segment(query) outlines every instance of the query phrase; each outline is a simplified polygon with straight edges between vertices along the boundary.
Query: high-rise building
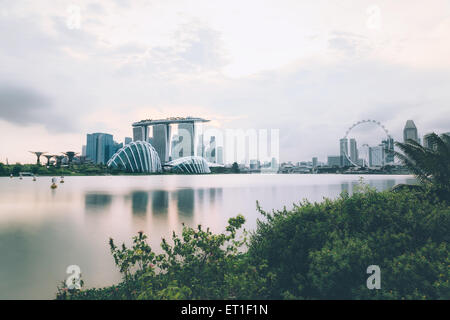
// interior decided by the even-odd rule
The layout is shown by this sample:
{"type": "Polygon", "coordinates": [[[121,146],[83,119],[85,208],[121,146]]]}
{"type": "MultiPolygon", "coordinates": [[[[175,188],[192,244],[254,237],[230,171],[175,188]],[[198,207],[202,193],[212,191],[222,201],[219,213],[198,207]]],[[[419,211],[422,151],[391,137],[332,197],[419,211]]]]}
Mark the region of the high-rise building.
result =
{"type": "Polygon", "coordinates": [[[373,167],[378,166],[382,166],[386,163],[384,163],[385,156],[384,147],[383,145],[373,147],[369,147],[369,166],[373,167]]]}
{"type": "Polygon", "coordinates": [[[208,147],[206,149],[205,155],[208,162],[212,163],[216,163],[216,145],[215,136],[211,136],[210,139],[208,147]]]}
{"type": "Polygon", "coordinates": [[[127,145],[132,142],[132,138],[130,137],[125,137],[124,141],[124,145],[127,145]]]}
{"type": "Polygon", "coordinates": [[[350,158],[353,163],[357,164],[358,160],[358,153],[357,144],[356,140],[352,138],[351,140],[350,138],[350,158]]]}
{"type": "Polygon", "coordinates": [[[85,157],[86,155],[86,145],[83,145],[82,148],[82,156],[85,157]]]}
{"type": "Polygon", "coordinates": [[[312,160],[312,167],[315,168],[318,166],[318,159],[317,157],[313,157],[312,160]]]}
{"type": "Polygon", "coordinates": [[[394,141],[392,137],[388,136],[387,139],[382,141],[382,145],[384,149],[385,163],[386,164],[395,162],[394,161],[394,141]]]}
{"type": "Polygon", "coordinates": [[[133,127],[133,141],[146,141],[148,137],[147,132],[147,127],[133,127]]]}
{"type": "Polygon", "coordinates": [[[217,164],[219,164],[223,165],[224,163],[223,151],[223,147],[219,146],[218,148],[217,146],[217,164]]]}
{"type": "Polygon", "coordinates": [[[156,124],[151,127],[152,129],[152,134],[148,142],[154,147],[158,154],[162,163],[169,161],[170,145],[169,141],[171,134],[171,126],[164,124],[156,124]]]}
{"type": "Polygon", "coordinates": [[[407,120],[403,132],[403,141],[405,142],[408,140],[413,140],[417,142],[419,142],[418,133],[417,128],[413,120],[407,120]]]}
{"type": "Polygon", "coordinates": [[[191,123],[179,123],[178,125],[178,129],[179,135],[183,136],[183,156],[193,156],[194,154],[194,140],[195,136],[194,127],[195,124],[193,122],[191,123]]]}
{"type": "Polygon", "coordinates": [[[116,145],[111,134],[101,133],[95,133],[91,134],[87,134],[86,157],[96,164],[106,164],[108,161],[116,151],[116,145]]]}
{"type": "Polygon", "coordinates": [[[348,139],[346,138],[342,138],[344,139],[340,139],[340,166],[344,167],[350,165],[350,161],[347,158],[348,154],[349,156],[348,149],[348,139]]]}
{"type": "Polygon", "coordinates": [[[204,138],[203,134],[199,134],[198,138],[197,149],[197,156],[204,157],[205,153],[204,138]]]}

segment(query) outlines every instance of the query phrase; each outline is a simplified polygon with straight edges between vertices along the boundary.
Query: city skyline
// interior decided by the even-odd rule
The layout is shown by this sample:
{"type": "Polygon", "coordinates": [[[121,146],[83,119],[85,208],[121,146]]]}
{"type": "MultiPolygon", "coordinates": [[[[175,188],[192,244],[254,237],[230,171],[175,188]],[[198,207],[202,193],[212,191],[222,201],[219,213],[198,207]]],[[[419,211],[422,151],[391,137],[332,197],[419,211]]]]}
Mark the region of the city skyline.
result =
{"type": "Polygon", "coordinates": [[[107,132],[117,137],[131,137],[130,124],[137,119],[195,115],[211,119],[211,125],[219,128],[264,129],[280,129],[280,161],[299,161],[316,157],[323,160],[330,154],[338,154],[335,137],[341,137],[349,125],[360,119],[374,118],[385,125],[400,142],[405,119],[414,119],[421,136],[429,132],[447,132],[450,95],[450,43],[449,2],[436,0],[428,3],[425,12],[418,4],[405,1],[377,4],[380,14],[378,22],[374,23],[370,1],[328,3],[324,7],[322,2],[308,3],[286,1],[214,3],[200,1],[194,5],[181,0],[149,4],[143,1],[124,1],[98,4],[90,1],[79,1],[80,24],[73,24],[67,8],[74,4],[68,1],[43,1],[36,3],[17,1],[3,1],[0,11],[0,32],[3,42],[0,52],[0,138],[0,161],[31,163],[37,160],[28,150],[47,150],[54,153],[64,150],[80,151],[86,134],[92,132],[107,132]]]}

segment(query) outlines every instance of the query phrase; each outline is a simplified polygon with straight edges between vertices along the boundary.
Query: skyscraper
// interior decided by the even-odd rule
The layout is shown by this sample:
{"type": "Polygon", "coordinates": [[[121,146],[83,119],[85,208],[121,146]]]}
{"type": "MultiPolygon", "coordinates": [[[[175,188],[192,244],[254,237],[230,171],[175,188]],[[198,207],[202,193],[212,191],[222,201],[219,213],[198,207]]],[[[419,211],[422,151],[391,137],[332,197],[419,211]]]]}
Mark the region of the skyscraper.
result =
{"type": "Polygon", "coordinates": [[[116,150],[115,143],[111,134],[103,133],[94,133],[92,134],[87,134],[86,157],[93,161],[96,164],[106,164],[115,152],[116,150]]]}
{"type": "Polygon", "coordinates": [[[145,127],[133,127],[133,141],[147,141],[148,135],[146,134],[147,128],[145,127]]]}
{"type": "Polygon", "coordinates": [[[348,161],[347,157],[349,155],[348,150],[348,139],[346,138],[342,138],[344,139],[340,139],[340,166],[345,167],[350,165],[349,159],[348,161]]]}
{"type": "Polygon", "coordinates": [[[178,131],[180,136],[183,136],[183,156],[193,156],[194,154],[194,139],[195,135],[194,128],[194,124],[193,122],[191,123],[179,123],[178,126],[178,131]]]}
{"type": "Polygon", "coordinates": [[[352,138],[351,140],[350,138],[350,158],[353,163],[357,164],[358,160],[358,152],[356,140],[352,138]]]}
{"type": "Polygon", "coordinates": [[[378,166],[383,166],[384,164],[385,155],[384,150],[384,146],[382,145],[378,145],[380,146],[370,147],[369,148],[369,166],[373,167],[378,166]]]}
{"type": "Polygon", "coordinates": [[[315,168],[318,166],[318,159],[317,157],[313,157],[312,160],[312,167],[315,168]]]}
{"type": "Polygon", "coordinates": [[[382,141],[382,145],[384,150],[385,160],[385,164],[392,163],[394,162],[394,141],[392,137],[388,136],[388,138],[387,139],[382,141]]]}
{"type": "MultiPolygon", "coordinates": [[[[169,151],[170,144],[169,140],[171,135],[171,126],[164,124],[156,124],[151,127],[152,129],[152,134],[148,142],[154,147],[158,154],[162,163],[169,161],[170,149],[169,151]]],[[[138,129],[143,127],[137,127],[138,129]]]]}
{"type": "Polygon", "coordinates": [[[405,142],[410,139],[415,141],[418,142],[419,142],[418,133],[417,128],[413,120],[407,120],[403,132],[403,141],[405,142]]]}
{"type": "Polygon", "coordinates": [[[221,146],[217,147],[217,164],[222,164],[220,165],[224,164],[223,149],[223,147],[219,147],[221,146]]]}

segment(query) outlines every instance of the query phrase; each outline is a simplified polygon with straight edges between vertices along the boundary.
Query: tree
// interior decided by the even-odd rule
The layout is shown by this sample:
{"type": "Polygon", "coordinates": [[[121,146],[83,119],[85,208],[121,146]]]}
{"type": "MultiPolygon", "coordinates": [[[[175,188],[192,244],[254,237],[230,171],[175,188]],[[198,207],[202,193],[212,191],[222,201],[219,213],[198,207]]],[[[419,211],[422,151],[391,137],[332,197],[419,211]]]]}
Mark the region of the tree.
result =
{"type": "Polygon", "coordinates": [[[234,173],[239,173],[240,171],[239,167],[237,163],[238,162],[234,162],[232,165],[231,171],[234,173]]]}
{"type": "Polygon", "coordinates": [[[429,137],[430,147],[425,147],[413,140],[408,140],[404,143],[396,142],[396,145],[402,152],[393,152],[403,163],[418,179],[423,185],[428,185],[435,189],[440,196],[448,197],[450,193],[450,136],[445,134],[439,136],[433,132],[429,137]]]}

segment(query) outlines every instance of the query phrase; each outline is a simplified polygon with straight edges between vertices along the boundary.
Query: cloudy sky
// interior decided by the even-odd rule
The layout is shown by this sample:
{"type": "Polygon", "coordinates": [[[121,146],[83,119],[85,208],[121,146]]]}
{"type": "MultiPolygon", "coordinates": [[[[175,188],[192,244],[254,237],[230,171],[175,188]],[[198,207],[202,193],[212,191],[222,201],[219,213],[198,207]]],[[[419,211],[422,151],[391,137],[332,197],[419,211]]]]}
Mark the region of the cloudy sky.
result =
{"type": "Polygon", "coordinates": [[[298,161],[317,156],[323,161],[329,155],[338,153],[338,140],[354,122],[364,119],[374,119],[382,122],[396,139],[401,139],[402,129],[407,119],[414,119],[421,136],[429,131],[450,132],[450,0],[345,1],[259,0],[220,1],[206,0],[128,0],[102,1],[0,0],[0,162],[35,162],[28,150],[37,150],[55,153],[68,150],[80,151],[88,132],[109,132],[120,142],[127,136],[131,136],[131,123],[140,119],[173,116],[202,116],[212,120],[211,125],[226,128],[280,129],[280,159],[298,161]]]}

